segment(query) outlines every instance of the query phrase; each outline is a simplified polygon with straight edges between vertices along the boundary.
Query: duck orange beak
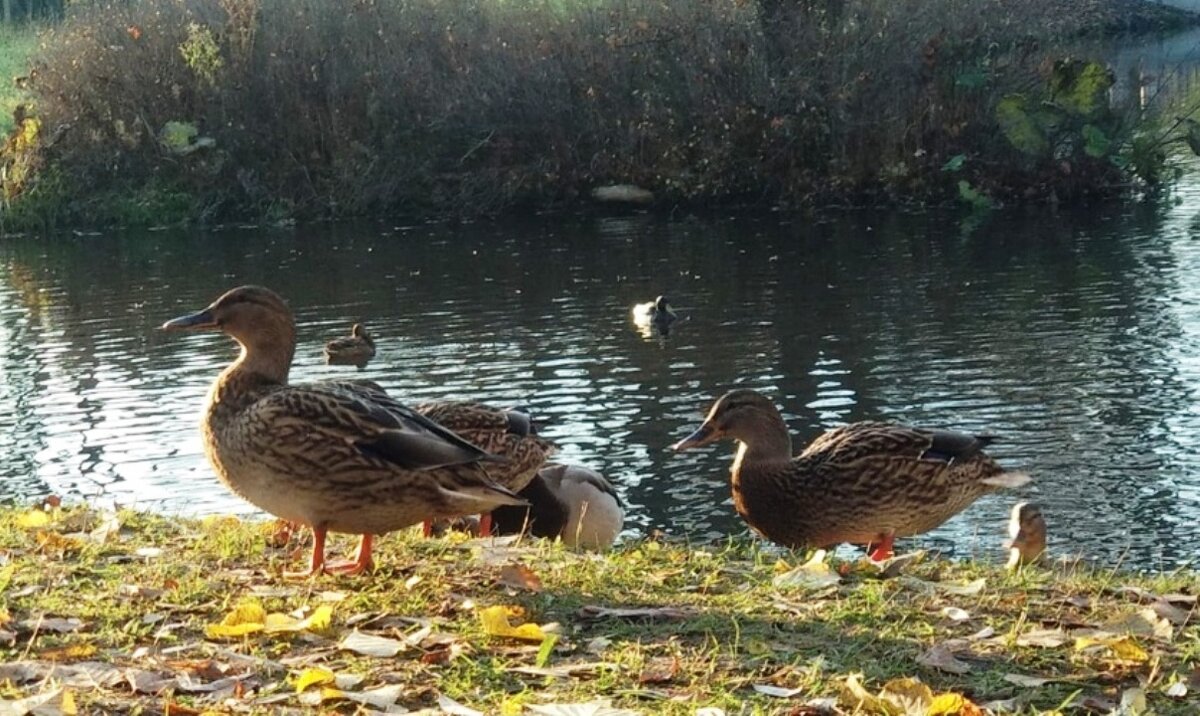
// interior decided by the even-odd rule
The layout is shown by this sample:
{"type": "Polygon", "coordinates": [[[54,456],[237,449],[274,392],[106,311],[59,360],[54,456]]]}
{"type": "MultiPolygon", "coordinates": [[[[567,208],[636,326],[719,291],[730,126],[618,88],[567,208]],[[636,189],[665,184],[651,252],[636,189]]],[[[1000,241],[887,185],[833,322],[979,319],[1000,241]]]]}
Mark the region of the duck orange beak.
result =
{"type": "Polygon", "coordinates": [[[166,322],[161,326],[161,330],[170,331],[216,329],[218,325],[210,309],[206,309],[197,313],[179,317],[166,322]]]}
{"type": "Polygon", "coordinates": [[[672,445],[670,449],[677,452],[710,444],[717,441],[723,437],[724,433],[711,424],[706,422],[690,435],[682,440],[672,445]]]}

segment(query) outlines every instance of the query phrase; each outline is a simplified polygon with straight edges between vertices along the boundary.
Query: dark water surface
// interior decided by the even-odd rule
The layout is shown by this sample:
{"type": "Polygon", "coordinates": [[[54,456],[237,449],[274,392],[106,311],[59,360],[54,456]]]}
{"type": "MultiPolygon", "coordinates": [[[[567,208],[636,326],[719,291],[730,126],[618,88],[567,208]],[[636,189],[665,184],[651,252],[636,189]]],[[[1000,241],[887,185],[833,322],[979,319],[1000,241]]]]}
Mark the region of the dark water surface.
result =
{"type": "Polygon", "coordinates": [[[705,539],[745,530],[730,506],[727,471],[732,445],[676,456],[664,449],[697,425],[711,398],[739,383],[765,391],[783,408],[799,446],[827,427],[871,417],[1000,434],[994,456],[1035,476],[1034,485],[983,500],[919,542],[964,555],[999,557],[1007,509],[1020,497],[1043,504],[1055,550],[1154,570],[1196,559],[1200,525],[1200,191],[1184,189],[1172,205],[1074,213],[1001,212],[978,226],[949,215],[857,214],[819,223],[770,215],[732,219],[564,218],[453,228],[397,227],[368,224],[196,233],[165,232],[0,241],[0,495],[12,500],[55,492],[186,514],[250,509],[218,484],[202,457],[196,422],[207,385],[234,355],[234,344],[219,335],[169,336],[155,330],[165,319],[202,307],[229,286],[265,283],[288,297],[299,318],[299,345],[293,380],[326,378],[355,372],[321,365],[321,343],[363,320],[379,338],[379,355],[364,373],[406,399],[465,396],[530,407],[543,417],[565,460],[592,464],[615,482],[629,503],[631,534],[655,528],[705,539]],[[666,338],[642,339],[630,323],[629,306],[664,291],[692,317],[666,338]]]}

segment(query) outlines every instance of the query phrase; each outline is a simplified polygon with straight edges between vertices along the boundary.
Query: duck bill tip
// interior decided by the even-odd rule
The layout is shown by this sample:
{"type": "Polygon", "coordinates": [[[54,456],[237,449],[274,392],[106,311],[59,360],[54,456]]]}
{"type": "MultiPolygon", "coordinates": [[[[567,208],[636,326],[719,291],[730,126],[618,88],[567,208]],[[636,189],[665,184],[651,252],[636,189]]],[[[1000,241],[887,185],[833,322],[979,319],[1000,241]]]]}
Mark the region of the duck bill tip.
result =
{"type": "Polygon", "coordinates": [[[670,446],[670,450],[674,452],[679,452],[694,448],[700,447],[714,442],[720,438],[720,433],[716,429],[709,425],[705,424],[683,439],[670,446]]]}
{"type": "Polygon", "coordinates": [[[217,328],[217,324],[213,316],[211,311],[206,309],[200,312],[183,316],[167,321],[160,326],[160,330],[167,331],[200,330],[217,328]]]}

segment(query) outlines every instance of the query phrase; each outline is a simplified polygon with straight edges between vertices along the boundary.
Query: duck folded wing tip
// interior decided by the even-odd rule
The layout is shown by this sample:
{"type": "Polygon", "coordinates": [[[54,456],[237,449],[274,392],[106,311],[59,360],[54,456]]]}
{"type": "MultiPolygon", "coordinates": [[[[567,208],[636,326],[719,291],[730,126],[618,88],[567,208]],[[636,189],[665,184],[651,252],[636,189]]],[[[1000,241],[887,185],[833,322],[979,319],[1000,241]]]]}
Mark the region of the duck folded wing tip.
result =
{"type": "Polygon", "coordinates": [[[981,481],[985,484],[1002,488],[1014,488],[1022,486],[1030,482],[1032,478],[1029,474],[1020,472],[1006,472],[991,476],[981,481]]]}

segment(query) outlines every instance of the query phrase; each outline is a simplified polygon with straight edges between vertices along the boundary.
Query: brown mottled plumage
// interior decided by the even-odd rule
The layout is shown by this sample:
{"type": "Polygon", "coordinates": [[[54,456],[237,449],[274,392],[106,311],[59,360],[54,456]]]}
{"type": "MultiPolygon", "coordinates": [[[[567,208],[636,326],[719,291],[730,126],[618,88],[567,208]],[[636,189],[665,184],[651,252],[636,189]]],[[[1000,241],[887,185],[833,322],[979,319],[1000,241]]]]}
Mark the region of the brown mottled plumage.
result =
{"type": "Polygon", "coordinates": [[[362,324],[356,323],[352,327],[351,336],[334,339],[326,343],[324,350],[325,362],[330,365],[354,365],[361,369],[375,356],[376,352],[374,340],[362,324]]]}
{"type": "Polygon", "coordinates": [[[288,375],[295,348],[294,316],[280,297],[263,287],[244,286],[225,293],[203,311],[166,322],[165,330],[209,329],[222,331],[240,343],[241,355],[218,376],[210,391],[201,431],[208,459],[222,482],[242,498],[285,520],[310,525],[314,531],[314,549],[308,575],[322,570],[355,573],[369,567],[372,536],[412,525],[430,517],[446,518],[488,510],[502,504],[524,504],[514,493],[491,481],[480,462],[500,460],[379,391],[348,381],[289,386],[288,375]],[[364,536],[354,563],[324,567],[324,541],[327,530],[364,536]]]}
{"type": "Polygon", "coordinates": [[[1022,564],[1030,564],[1040,561],[1045,554],[1047,539],[1047,526],[1041,511],[1037,505],[1026,502],[1018,502],[1012,509],[1009,527],[1010,540],[1008,544],[1010,554],[1007,569],[1015,569],[1022,564]]]}
{"type": "MultiPolygon", "coordinates": [[[[552,443],[537,436],[532,419],[527,413],[514,409],[502,409],[471,401],[431,401],[413,404],[413,409],[448,429],[484,451],[505,458],[506,463],[489,466],[488,473],[493,480],[514,492],[519,492],[530,482],[554,450],[552,443]]],[[[485,535],[490,533],[490,521],[485,513],[481,522],[481,533],[485,535]]],[[[432,525],[428,520],[425,525],[426,534],[430,533],[432,525]]]]}
{"type": "Polygon", "coordinates": [[[731,473],[735,507],[744,520],[768,539],[789,547],[828,547],[841,542],[879,544],[872,557],[886,557],[894,537],[919,534],[935,528],[986,493],[1026,483],[1028,476],[1006,472],[982,451],[992,438],[938,430],[927,430],[877,422],[861,422],[830,430],[813,441],[799,456],[791,457],[791,440],[779,411],[763,395],[744,389],[729,392],[714,404],[701,428],[673,447],[678,451],[728,438],[740,442],[731,473]]]}

